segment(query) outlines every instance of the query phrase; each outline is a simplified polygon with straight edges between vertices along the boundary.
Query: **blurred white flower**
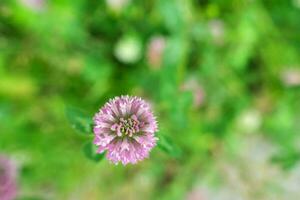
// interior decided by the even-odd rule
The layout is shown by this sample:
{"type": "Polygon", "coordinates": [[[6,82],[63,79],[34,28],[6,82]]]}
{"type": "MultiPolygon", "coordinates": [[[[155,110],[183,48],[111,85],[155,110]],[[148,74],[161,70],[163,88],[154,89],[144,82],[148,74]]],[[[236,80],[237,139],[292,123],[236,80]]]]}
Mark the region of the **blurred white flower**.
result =
{"type": "Polygon", "coordinates": [[[147,52],[147,58],[149,65],[151,69],[155,70],[159,69],[162,63],[163,55],[166,44],[166,39],[162,36],[153,36],[150,40],[148,45],[147,52]]]}
{"type": "Polygon", "coordinates": [[[106,0],[106,3],[109,8],[114,11],[118,12],[120,11],[129,4],[130,0],[106,0]]]}
{"type": "Polygon", "coordinates": [[[283,82],[286,86],[296,86],[300,85],[300,69],[288,69],[284,70],[281,74],[281,78],[283,82]]]}
{"type": "Polygon", "coordinates": [[[238,123],[238,127],[244,132],[248,133],[252,133],[256,131],[260,128],[262,122],[262,118],[260,112],[257,110],[251,109],[253,110],[248,110],[242,113],[240,117],[239,118],[238,123]]]}
{"type": "Polygon", "coordinates": [[[118,41],[115,47],[114,53],[117,59],[122,62],[128,64],[137,62],[141,58],[142,44],[139,38],[131,36],[125,36],[118,41]]]}
{"type": "Polygon", "coordinates": [[[30,9],[34,11],[41,11],[45,9],[46,4],[45,0],[20,0],[21,4],[30,9]]]}

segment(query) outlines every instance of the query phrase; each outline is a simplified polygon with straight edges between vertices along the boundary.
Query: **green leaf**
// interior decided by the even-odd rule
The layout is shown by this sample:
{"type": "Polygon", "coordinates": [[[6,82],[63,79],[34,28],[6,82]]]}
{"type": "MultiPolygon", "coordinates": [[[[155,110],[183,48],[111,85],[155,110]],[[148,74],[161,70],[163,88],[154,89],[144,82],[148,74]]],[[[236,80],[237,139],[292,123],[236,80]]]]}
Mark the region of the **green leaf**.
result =
{"type": "Polygon", "coordinates": [[[278,164],[284,169],[289,169],[296,165],[296,164],[300,159],[300,153],[296,152],[288,152],[290,153],[279,155],[277,155],[272,158],[271,161],[278,164]]]}
{"type": "Polygon", "coordinates": [[[158,147],[163,151],[172,157],[176,158],[180,158],[181,154],[181,150],[180,149],[170,138],[165,135],[159,134],[158,136],[159,138],[158,143],[158,147]]]}
{"type": "Polygon", "coordinates": [[[92,132],[92,127],[93,125],[92,118],[83,113],[80,109],[73,107],[67,106],[66,109],[66,116],[68,120],[72,127],[73,128],[79,133],[86,134],[91,134],[92,132]]]}
{"type": "Polygon", "coordinates": [[[90,141],[85,144],[84,143],[83,149],[84,155],[89,159],[95,162],[97,162],[101,161],[104,157],[104,153],[99,154],[99,153],[95,152],[97,151],[97,146],[92,143],[93,142],[90,142],[90,141]]]}

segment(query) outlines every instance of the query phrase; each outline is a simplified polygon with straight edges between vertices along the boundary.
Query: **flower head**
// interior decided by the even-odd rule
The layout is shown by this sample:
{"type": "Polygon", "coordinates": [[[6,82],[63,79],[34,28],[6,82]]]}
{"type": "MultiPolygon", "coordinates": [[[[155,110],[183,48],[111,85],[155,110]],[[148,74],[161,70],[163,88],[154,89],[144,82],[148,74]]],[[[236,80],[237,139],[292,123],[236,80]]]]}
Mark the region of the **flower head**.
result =
{"type": "Polygon", "coordinates": [[[149,156],[149,152],[156,144],[157,139],[154,134],[158,128],[155,118],[148,103],[138,97],[124,96],[116,97],[105,104],[94,117],[94,133],[95,135],[94,142],[98,147],[98,153],[101,153],[107,150],[106,156],[110,161],[116,164],[120,162],[124,165],[130,163],[134,164],[149,156]]]}
{"type": "Polygon", "coordinates": [[[16,198],[17,189],[16,182],[16,169],[12,162],[7,158],[4,156],[0,155],[0,199],[3,200],[12,200],[16,198]]]}

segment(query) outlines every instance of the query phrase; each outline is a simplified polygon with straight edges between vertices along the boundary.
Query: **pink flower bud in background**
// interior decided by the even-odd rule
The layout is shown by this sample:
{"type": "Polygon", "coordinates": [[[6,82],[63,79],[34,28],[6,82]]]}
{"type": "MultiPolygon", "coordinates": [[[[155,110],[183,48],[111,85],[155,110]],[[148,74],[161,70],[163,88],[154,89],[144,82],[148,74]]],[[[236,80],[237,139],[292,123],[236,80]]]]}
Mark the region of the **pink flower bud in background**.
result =
{"type": "Polygon", "coordinates": [[[299,86],[300,84],[300,69],[287,69],[282,72],[281,77],[282,81],[285,86],[299,86]]]}
{"type": "Polygon", "coordinates": [[[213,42],[216,44],[220,45],[224,43],[224,25],[223,21],[217,19],[215,20],[211,20],[208,25],[210,30],[211,36],[212,34],[213,42]]]}
{"type": "Polygon", "coordinates": [[[163,56],[164,50],[166,46],[166,39],[162,36],[155,36],[150,39],[147,50],[147,60],[151,69],[155,70],[159,69],[162,63],[163,56]]]}
{"type": "Polygon", "coordinates": [[[198,82],[196,78],[189,78],[181,87],[182,91],[188,91],[192,92],[194,101],[193,104],[195,108],[199,108],[204,102],[205,93],[203,89],[199,83],[198,82]]]}
{"type": "Polygon", "coordinates": [[[40,11],[44,10],[46,5],[44,4],[46,3],[45,0],[20,0],[21,4],[30,9],[34,11],[40,11]]]}
{"type": "Polygon", "coordinates": [[[13,162],[3,155],[0,155],[0,199],[3,200],[13,200],[16,198],[17,194],[17,187],[16,176],[17,172],[16,167],[13,162]]]}
{"type": "Polygon", "coordinates": [[[120,162],[124,165],[130,163],[134,164],[148,157],[151,150],[156,144],[157,139],[155,136],[155,132],[157,132],[158,127],[156,119],[153,114],[150,105],[145,101],[138,97],[124,96],[123,96],[112,99],[106,103],[94,117],[94,131],[95,137],[94,142],[98,147],[98,153],[102,153],[107,150],[106,155],[107,159],[116,164],[120,162]]]}

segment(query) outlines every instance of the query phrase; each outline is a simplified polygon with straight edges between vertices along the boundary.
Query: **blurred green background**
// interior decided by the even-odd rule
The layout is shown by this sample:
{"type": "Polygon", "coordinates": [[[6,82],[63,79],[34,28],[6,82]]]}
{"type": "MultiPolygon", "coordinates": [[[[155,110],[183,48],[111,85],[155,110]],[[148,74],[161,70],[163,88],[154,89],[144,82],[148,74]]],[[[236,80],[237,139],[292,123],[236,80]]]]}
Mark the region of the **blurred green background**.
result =
{"type": "Polygon", "coordinates": [[[116,199],[133,200],[147,199],[170,200],[184,199],[191,200],[300,200],[299,182],[300,178],[300,102],[300,0],[259,1],[255,0],[156,0],[148,1],[116,0],[0,0],[0,152],[9,155],[17,162],[19,170],[19,199],[54,200],[112,200],[116,199]],[[69,105],[79,107],[92,117],[108,99],[123,94],[140,96],[150,101],[158,118],[160,133],[168,136],[181,152],[181,157],[173,156],[156,148],[151,153],[150,158],[136,165],[112,165],[106,160],[96,163],[87,159],[80,149],[88,139],[73,130],[65,117],[65,107],[69,105]]]}

